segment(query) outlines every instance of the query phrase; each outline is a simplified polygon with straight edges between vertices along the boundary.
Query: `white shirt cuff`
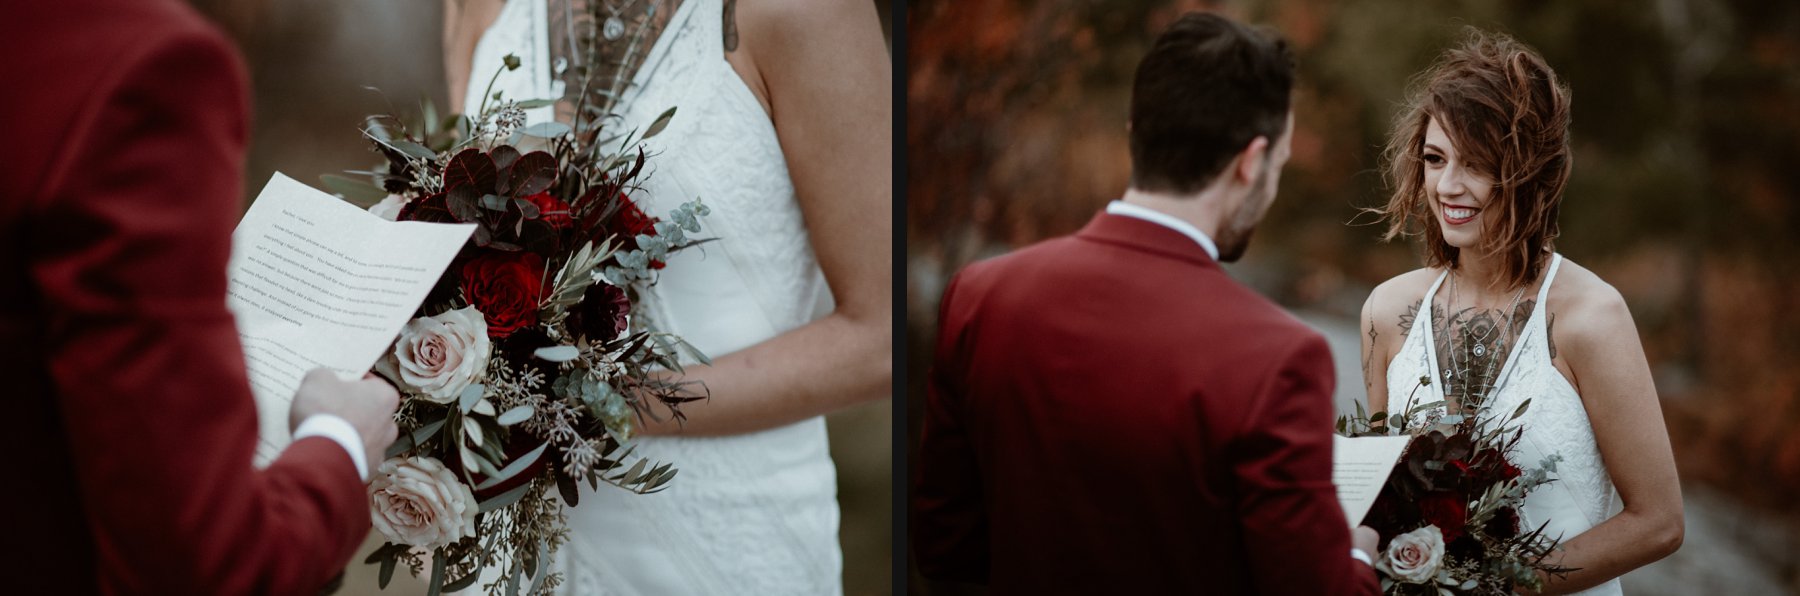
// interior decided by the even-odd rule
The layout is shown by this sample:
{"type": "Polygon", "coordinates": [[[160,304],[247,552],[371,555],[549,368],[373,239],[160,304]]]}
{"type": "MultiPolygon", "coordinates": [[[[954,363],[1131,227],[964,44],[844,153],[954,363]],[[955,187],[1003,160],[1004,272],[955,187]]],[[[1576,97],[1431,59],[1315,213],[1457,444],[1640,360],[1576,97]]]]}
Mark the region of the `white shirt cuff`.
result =
{"type": "Polygon", "coordinates": [[[303,421],[293,432],[294,441],[313,436],[325,437],[339,444],[351,458],[360,477],[365,483],[370,478],[364,445],[359,432],[345,418],[332,414],[314,414],[303,421]]]}
{"type": "Polygon", "coordinates": [[[1357,548],[1352,548],[1350,554],[1351,557],[1362,562],[1367,565],[1373,568],[1374,564],[1369,554],[1362,550],[1357,548]]]}

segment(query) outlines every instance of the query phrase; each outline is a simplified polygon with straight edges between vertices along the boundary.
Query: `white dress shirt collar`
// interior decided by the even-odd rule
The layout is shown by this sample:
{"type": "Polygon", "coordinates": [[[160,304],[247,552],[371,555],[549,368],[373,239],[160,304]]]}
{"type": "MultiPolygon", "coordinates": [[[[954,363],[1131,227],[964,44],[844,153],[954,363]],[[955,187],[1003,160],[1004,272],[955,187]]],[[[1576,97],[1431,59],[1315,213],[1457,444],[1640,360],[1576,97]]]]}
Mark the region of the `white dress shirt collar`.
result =
{"type": "Polygon", "coordinates": [[[1168,214],[1145,207],[1118,200],[1114,200],[1107,205],[1105,211],[1109,214],[1135,218],[1158,224],[1172,229],[1190,238],[1200,245],[1215,262],[1219,259],[1218,247],[1210,237],[1191,224],[1168,214]]]}

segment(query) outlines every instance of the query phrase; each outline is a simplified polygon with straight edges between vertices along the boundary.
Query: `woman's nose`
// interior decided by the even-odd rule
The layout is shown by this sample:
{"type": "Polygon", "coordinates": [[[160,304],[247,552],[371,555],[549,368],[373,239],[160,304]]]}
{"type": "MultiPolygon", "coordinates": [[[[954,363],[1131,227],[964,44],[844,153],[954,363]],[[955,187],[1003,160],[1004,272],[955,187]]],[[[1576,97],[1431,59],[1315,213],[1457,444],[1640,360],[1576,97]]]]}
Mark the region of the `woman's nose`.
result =
{"type": "Polygon", "coordinates": [[[1465,192],[1466,186],[1463,180],[1463,170],[1455,163],[1445,165],[1443,171],[1437,180],[1436,191],[1439,196],[1450,197],[1459,196],[1465,192]]]}

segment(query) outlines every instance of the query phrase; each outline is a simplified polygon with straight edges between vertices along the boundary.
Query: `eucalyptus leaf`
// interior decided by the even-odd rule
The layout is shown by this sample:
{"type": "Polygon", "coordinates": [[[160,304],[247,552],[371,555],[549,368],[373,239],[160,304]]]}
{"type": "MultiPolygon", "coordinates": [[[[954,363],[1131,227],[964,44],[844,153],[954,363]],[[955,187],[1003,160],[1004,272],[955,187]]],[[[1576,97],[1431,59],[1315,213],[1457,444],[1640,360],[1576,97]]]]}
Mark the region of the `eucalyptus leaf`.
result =
{"type": "Polygon", "coordinates": [[[499,471],[492,462],[491,464],[488,457],[478,457],[476,460],[479,471],[485,476],[492,477],[498,475],[499,471]]]}
{"type": "Polygon", "coordinates": [[[533,109],[550,106],[555,104],[556,100],[550,99],[536,99],[532,100],[527,100],[516,102],[516,107],[523,109],[533,109]]]}
{"type": "Polygon", "coordinates": [[[508,183],[510,195],[517,197],[523,197],[538,193],[548,189],[556,182],[558,164],[554,157],[544,151],[535,151],[519,157],[508,170],[508,183]]]}
{"type": "Polygon", "coordinates": [[[521,582],[523,581],[523,566],[514,566],[507,579],[505,596],[517,596],[519,592],[521,582]]]}
{"type": "Polygon", "coordinates": [[[396,149],[412,157],[426,160],[430,160],[436,158],[436,153],[418,143],[402,139],[398,140],[392,141],[391,145],[396,149]]]}
{"type": "Polygon", "coordinates": [[[542,122],[528,126],[518,132],[525,135],[542,138],[556,138],[569,133],[571,130],[569,126],[560,122],[551,121],[547,122],[542,122]]]}
{"type": "Polygon", "coordinates": [[[364,564],[374,564],[384,559],[393,558],[406,550],[406,546],[391,542],[387,542],[375,550],[364,560],[364,564]]]}
{"type": "Polygon", "coordinates": [[[466,420],[463,429],[466,435],[473,444],[481,446],[484,442],[484,437],[479,423],[473,420],[466,420]]]}
{"type": "Polygon", "coordinates": [[[562,499],[567,506],[573,507],[579,505],[579,485],[576,479],[557,471],[554,476],[559,493],[562,499]]]}
{"type": "Polygon", "coordinates": [[[535,552],[539,554],[533,575],[532,582],[526,592],[528,594],[536,594],[545,578],[548,575],[547,570],[549,557],[545,554],[548,548],[544,542],[540,541],[535,552]]]}
{"type": "Polygon", "coordinates": [[[443,590],[447,592],[457,592],[465,589],[473,585],[479,578],[482,571],[478,568],[469,572],[462,577],[445,585],[443,590]]]}
{"type": "Polygon", "coordinates": [[[441,592],[445,577],[447,561],[446,554],[442,548],[433,550],[432,558],[433,562],[431,574],[428,586],[428,596],[438,596],[441,592]]]}
{"type": "MultiPolygon", "coordinates": [[[[542,216],[541,209],[534,203],[521,198],[519,199],[514,199],[514,206],[517,207],[524,219],[537,219],[542,216]]],[[[522,224],[523,220],[519,223],[522,224]]]]}
{"type": "Polygon", "coordinates": [[[540,348],[534,351],[534,356],[547,361],[559,363],[569,362],[580,356],[580,350],[574,346],[563,345],[540,348]]]}
{"type": "Polygon", "coordinates": [[[528,405],[521,405],[511,409],[497,417],[497,422],[502,426],[511,426],[528,420],[535,412],[532,406],[528,405]]]}
{"type": "Polygon", "coordinates": [[[530,467],[537,462],[550,444],[545,442],[532,451],[512,462],[494,474],[490,474],[489,478],[473,489],[476,490],[485,490],[508,480],[515,476],[520,472],[530,467]]]}
{"type": "Polygon", "coordinates": [[[485,392],[486,388],[484,384],[474,383],[466,387],[461,394],[459,398],[459,408],[461,412],[465,414],[469,413],[477,401],[481,399],[485,392]]]}
{"type": "Polygon", "coordinates": [[[424,132],[427,136],[435,134],[438,130],[439,123],[436,109],[433,103],[428,99],[422,101],[422,117],[424,132]]]}
{"type": "Polygon", "coordinates": [[[397,557],[382,560],[379,571],[378,584],[378,589],[385,589],[391,581],[396,567],[397,557]]]}
{"type": "Polygon", "coordinates": [[[661,114],[657,118],[648,128],[642,136],[640,140],[646,140],[657,135],[665,129],[676,112],[676,107],[671,107],[661,114]]]}
{"type": "Polygon", "coordinates": [[[466,446],[459,445],[458,450],[464,470],[479,470],[478,458],[474,452],[466,446]]]}
{"type": "Polygon", "coordinates": [[[366,181],[354,179],[334,174],[326,174],[320,176],[321,181],[328,191],[341,196],[351,202],[365,208],[385,198],[387,194],[385,190],[366,181]]]}
{"type": "Polygon", "coordinates": [[[1507,421],[1510,422],[1519,418],[1525,413],[1531,402],[1531,398],[1527,398],[1517,407],[1515,411],[1507,421]]]}
{"type": "Polygon", "coordinates": [[[531,483],[525,483],[520,486],[478,504],[479,513],[484,513],[503,508],[519,501],[531,489],[531,483]]]}
{"type": "Polygon", "coordinates": [[[441,419],[423,426],[416,429],[403,441],[395,441],[387,450],[384,459],[395,457],[408,450],[423,444],[425,440],[431,436],[444,426],[445,420],[441,419]]]}
{"type": "Polygon", "coordinates": [[[631,485],[637,482],[649,460],[639,459],[625,474],[621,484],[631,485]]]}

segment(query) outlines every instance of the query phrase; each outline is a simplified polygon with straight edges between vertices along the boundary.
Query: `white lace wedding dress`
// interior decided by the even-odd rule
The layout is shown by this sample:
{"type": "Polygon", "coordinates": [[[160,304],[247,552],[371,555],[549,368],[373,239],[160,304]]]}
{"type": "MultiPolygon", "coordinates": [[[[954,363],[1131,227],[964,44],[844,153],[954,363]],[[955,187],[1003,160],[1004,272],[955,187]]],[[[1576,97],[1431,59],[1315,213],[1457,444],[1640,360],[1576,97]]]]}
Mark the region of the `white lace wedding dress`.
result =
{"type": "MultiPolygon", "coordinates": [[[[1556,464],[1555,482],[1539,487],[1528,496],[1520,515],[1522,527],[1533,529],[1547,521],[1546,535],[1571,539],[1615,514],[1615,490],[1599,452],[1582,398],[1552,363],[1546,342],[1545,301],[1562,259],[1554,254],[1532,311],[1494,383],[1497,388],[1486,411],[1498,416],[1509,416],[1526,398],[1533,401],[1518,422],[1524,431],[1513,463],[1534,468],[1547,457],[1559,454],[1562,460],[1556,464]]],[[[1446,277],[1441,274],[1426,294],[1403,345],[1388,367],[1387,384],[1391,412],[1405,412],[1415,404],[1442,401],[1445,375],[1440,372],[1433,327],[1433,298],[1446,277]],[[1435,382],[1413,394],[1421,376],[1431,377],[1435,382]]],[[[1618,578],[1578,594],[1599,596],[1623,594],[1618,578]]],[[[1418,418],[1443,415],[1442,405],[1434,412],[1422,413],[1418,418]]]]}
{"type": "MultiPolygon", "coordinates": [[[[622,103],[623,129],[643,129],[670,106],[679,110],[667,128],[646,144],[652,153],[642,196],[647,213],[665,213],[680,203],[699,198],[712,209],[703,234],[720,240],[673,257],[644,302],[654,326],[681,336],[712,358],[737,351],[824,316],[834,308],[831,294],[813,253],[773,124],[759,102],[724,57],[721,32],[722,0],[685,0],[650,50],[622,103]]],[[[636,441],[639,455],[675,464],[680,473],[664,492],[639,496],[602,483],[598,491],[583,490],[579,506],[569,511],[572,539],[560,552],[558,567],[566,578],[561,592],[573,594],[839,594],[842,590],[835,473],[822,417],[771,430],[721,438],[644,438],[636,441]]],[[[545,0],[511,0],[477,44],[465,106],[480,106],[483,85],[510,52],[523,61],[520,69],[502,74],[493,87],[513,99],[557,98],[563,94],[551,71],[545,0]]],[[[549,107],[530,114],[532,122],[549,119],[549,107]]]]}

